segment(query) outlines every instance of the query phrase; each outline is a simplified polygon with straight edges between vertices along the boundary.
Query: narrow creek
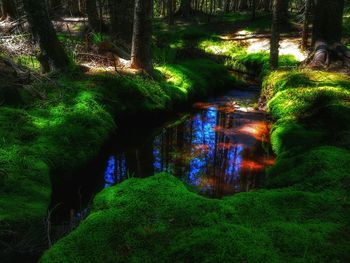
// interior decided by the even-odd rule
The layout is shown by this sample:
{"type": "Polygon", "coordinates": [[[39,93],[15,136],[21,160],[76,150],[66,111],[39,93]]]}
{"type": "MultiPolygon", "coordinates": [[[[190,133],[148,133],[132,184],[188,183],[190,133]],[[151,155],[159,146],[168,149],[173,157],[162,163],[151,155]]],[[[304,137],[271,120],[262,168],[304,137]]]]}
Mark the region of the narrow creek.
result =
{"type": "MultiPolygon", "coordinates": [[[[259,96],[259,88],[251,87],[247,90],[232,90],[224,95],[204,101],[195,103],[189,111],[179,114],[172,120],[158,127],[123,130],[112,139],[98,157],[89,165],[69,176],[73,181],[64,181],[53,185],[53,193],[51,207],[55,209],[54,217],[55,222],[78,220],[84,213],[84,207],[88,206],[95,194],[104,188],[112,186],[132,177],[146,177],[161,172],[168,172],[184,181],[194,190],[205,196],[216,198],[256,189],[262,184],[266,166],[272,165],[275,157],[271,154],[269,138],[270,124],[266,117],[265,113],[254,108],[259,96]]],[[[134,118],[131,122],[138,122],[134,118]]]]}

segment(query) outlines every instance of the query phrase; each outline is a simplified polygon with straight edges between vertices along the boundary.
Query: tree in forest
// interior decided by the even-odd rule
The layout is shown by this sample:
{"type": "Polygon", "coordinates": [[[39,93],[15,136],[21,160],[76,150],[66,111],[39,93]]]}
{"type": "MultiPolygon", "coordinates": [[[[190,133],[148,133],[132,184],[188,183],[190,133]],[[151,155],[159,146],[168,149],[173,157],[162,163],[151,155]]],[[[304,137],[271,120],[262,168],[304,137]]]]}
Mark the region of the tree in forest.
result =
{"type": "Polygon", "coordinates": [[[319,0],[315,2],[314,9],[314,16],[312,38],[312,42],[314,46],[314,53],[311,65],[313,67],[319,67],[328,66],[331,60],[330,55],[335,54],[334,58],[342,60],[346,66],[350,67],[350,51],[345,46],[341,44],[343,22],[344,0],[319,0]]]}
{"type": "Polygon", "coordinates": [[[23,0],[24,8],[27,15],[28,21],[32,32],[35,39],[39,44],[41,51],[39,58],[41,63],[43,72],[48,72],[54,70],[65,70],[69,65],[69,59],[57,37],[56,32],[46,10],[44,1],[32,0],[23,0]]]}
{"type": "Polygon", "coordinates": [[[181,0],[179,9],[176,14],[181,16],[185,18],[191,17],[190,16],[193,12],[193,10],[191,6],[191,0],[181,0]]]}
{"type": "Polygon", "coordinates": [[[131,47],[133,31],[134,16],[135,0],[119,0],[117,1],[113,0],[109,0],[109,9],[111,24],[111,33],[115,39],[118,45],[122,46],[125,50],[130,51],[131,47]]]}
{"type": "Polygon", "coordinates": [[[285,2],[288,0],[273,0],[273,11],[272,26],[271,30],[270,49],[270,68],[273,70],[277,68],[278,67],[279,53],[279,48],[280,34],[282,23],[282,17],[281,17],[283,13],[282,10],[285,6],[285,2]]]}
{"type": "Polygon", "coordinates": [[[311,0],[305,0],[304,7],[303,29],[302,36],[302,47],[304,50],[307,49],[308,45],[309,35],[310,15],[311,4],[311,0]]]}
{"type": "Polygon", "coordinates": [[[15,19],[18,15],[17,16],[16,4],[15,0],[1,0],[2,18],[1,16],[0,21],[3,21],[7,19],[15,19]]]}
{"type": "Polygon", "coordinates": [[[86,0],[86,11],[88,18],[88,22],[91,29],[95,32],[101,32],[102,26],[102,22],[99,18],[98,13],[96,0],[86,0]]]}
{"type": "Polygon", "coordinates": [[[151,52],[152,36],[152,20],[153,4],[153,0],[135,0],[134,24],[132,44],[131,63],[131,67],[135,69],[141,69],[145,71],[150,74],[153,74],[153,68],[151,52]]]}
{"type": "Polygon", "coordinates": [[[172,0],[167,0],[168,12],[167,10],[168,16],[168,24],[171,25],[169,26],[174,25],[174,5],[173,7],[174,1],[172,0]]]}

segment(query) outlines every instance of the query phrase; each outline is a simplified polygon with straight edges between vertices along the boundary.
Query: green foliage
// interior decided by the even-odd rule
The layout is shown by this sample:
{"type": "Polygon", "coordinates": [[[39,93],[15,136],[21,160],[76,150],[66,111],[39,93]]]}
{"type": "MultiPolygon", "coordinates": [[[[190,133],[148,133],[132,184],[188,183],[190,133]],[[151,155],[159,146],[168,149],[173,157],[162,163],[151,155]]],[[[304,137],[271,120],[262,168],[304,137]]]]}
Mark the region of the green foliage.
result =
{"type": "Polygon", "coordinates": [[[31,56],[22,55],[16,58],[15,57],[15,62],[19,64],[20,65],[24,66],[31,69],[32,70],[36,71],[40,71],[41,65],[40,67],[40,63],[36,57],[32,56],[31,56]]]}
{"type": "MultiPolygon", "coordinates": [[[[264,96],[270,99],[268,108],[276,121],[272,131],[272,146],[277,155],[276,165],[268,170],[264,188],[258,191],[242,193],[219,200],[204,198],[190,191],[181,181],[167,174],[161,174],[145,179],[132,179],[114,187],[106,189],[95,198],[90,215],[78,228],[47,251],[40,262],[82,262],[89,261],[128,262],[132,261],[159,262],[345,262],[350,260],[348,248],[350,244],[349,226],[350,154],[349,148],[350,112],[349,76],[343,74],[303,70],[275,71],[267,76],[264,82],[264,96]]],[[[166,78],[183,92],[188,90],[189,85],[183,75],[185,71],[179,72],[181,67],[168,67],[159,69],[165,74],[172,74],[166,78]]]]}
{"type": "Polygon", "coordinates": [[[232,86],[233,80],[224,67],[208,60],[191,60],[172,65],[165,65],[160,69],[167,74],[159,73],[160,80],[153,80],[144,76],[123,77],[110,74],[101,74],[86,76],[72,73],[60,77],[55,85],[51,82],[36,85],[35,89],[47,96],[45,100],[34,99],[30,96],[20,108],[0,106],[0,204],[1,235],[11,232],[17,234],[26,234],[29,225],[41,226],[40,220],[44,218],[50,199],[50,176],[55,171],[59,170],[58,178],[52,178],[58,180],[65,176],[65,172],[80,167],[97,154],[101,146],[115,128],[114,117],[127,114],[143,114],[148,112],[172,110],[176,104],[185,102],[196,97],[228,87],[232,86]],[[175,78],[182,81],[178,82],[169,81],[175,78]],[[213,81],[219,77],[221,81],[213,81]]]}
{"type": "Polygon", "coordinates": [[[346,251],[336,254],[345,243],[338,240],[330,242],[329,237],[336,232],[345,221],[341,214],[343,202],[339,202],[335,195],[324,193],[312,193],[289,189],[244,193],[218,200],[205,198],[189,191],[180,180],[166,174],[161,174],[145,179],[130,179],[120,185],[106,189],[95,198],[92,210],[87,219],[72,233],[58,242],[53,248],[44,254],[40,262],[134,262],[188,262],[325,262],[340,259],[346,255],[346,251]]]}

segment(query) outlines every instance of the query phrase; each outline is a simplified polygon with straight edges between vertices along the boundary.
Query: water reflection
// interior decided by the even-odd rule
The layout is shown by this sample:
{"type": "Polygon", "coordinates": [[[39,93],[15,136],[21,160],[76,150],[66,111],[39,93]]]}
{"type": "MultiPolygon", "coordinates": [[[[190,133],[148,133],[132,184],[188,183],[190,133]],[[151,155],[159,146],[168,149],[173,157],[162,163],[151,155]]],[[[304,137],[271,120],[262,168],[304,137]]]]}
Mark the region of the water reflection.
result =
{"type": "Polygon", "coordinates": [[[273,159],[269,154],[269,123],[264,120],[264,115],[250,107],[248,102],[254,97],[254,93],[237,91],[233,94],[205,103],[196,103],[194,112],[176,122],[162,128],[159,132],[143,145],[135,147],[128,147],[110,157],[107,164],[105,174],[105,187],[113,185],[122,181],[131,176],[143,177],[162,172],[169,172],[196,188],[203,194],[218,197],[257,188],[261,183],[264,172],[266,166],[273,164],[273,159]]]}

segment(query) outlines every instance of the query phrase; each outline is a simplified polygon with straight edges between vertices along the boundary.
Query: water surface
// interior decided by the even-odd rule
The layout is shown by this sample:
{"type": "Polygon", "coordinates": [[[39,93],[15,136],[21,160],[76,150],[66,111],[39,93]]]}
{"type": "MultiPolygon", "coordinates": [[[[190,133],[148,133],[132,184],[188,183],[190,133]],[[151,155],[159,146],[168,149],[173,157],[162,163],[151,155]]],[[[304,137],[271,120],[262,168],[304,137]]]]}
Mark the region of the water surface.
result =
{"type": "Polygon", "coordinates": [[[181,116],[175,121],[168,123],[146,138],[143,143],[132,147],[133,143],[127,143],[134,138],[124,138],[124,143],[115,146],[115,150],[108,158],[104,175],[104,187],[111,186],[131,177],[145,177],[161,172],[168,172],[180,178],[202,194],[214,197],[219,197],[243,191],[248,191],[259,187],[263,178],[265,167],[273,163],[273,159],[269,152],[269,124],[266,120],[264,113],[254,109],[253,104],[256,100],[257,93],[252,91],[243,91],[235,90],[224,96],[204,102],[195,103],[191,112],[181,116]]]}
{"type": "MultiPolygon", "coordinates": [[[[274,159],[270,152],[269,133],[270,125],[264,113],[254,109],[254,105],[257,101],[258,95],[257,90],[247,91],[234,90],[223,96],[203,102],[195,103],[190,111],[175,116],[174,120],[155,128],[147,128],[141,124],[129,130],[132,125],[124,124],[109,144],[91,164],[69,176],[65,176],[73,181],[61,181],[53,185],[53,194],[51,207],[55,207],[58,222],[82,216],[76,211],[83,211],[91,201],[96,193],[107,187],[117,184],[131,177],[145,177],[162,172],[169,172],[182,180],[201,194],[212,197],[220,197],[246,191],[257,189],[262,183],[266,166],[273,165],[274,159]]],[[[129,120],[130,124],[144,123],[145,120],[134,119],[129,120]]]]}

